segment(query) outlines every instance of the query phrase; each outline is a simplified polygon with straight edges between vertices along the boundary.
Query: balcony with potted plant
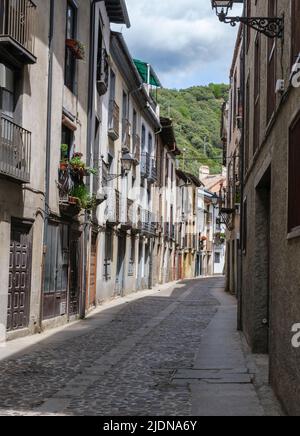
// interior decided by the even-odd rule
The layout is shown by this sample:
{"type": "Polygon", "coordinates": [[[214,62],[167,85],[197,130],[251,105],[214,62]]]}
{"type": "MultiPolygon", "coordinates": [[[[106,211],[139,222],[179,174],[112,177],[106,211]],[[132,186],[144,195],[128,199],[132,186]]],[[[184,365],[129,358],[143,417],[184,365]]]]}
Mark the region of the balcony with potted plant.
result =
{"type": "Polygon", "coordinates": [[[84,178],[92,174],[97,175],[97,169],[87,167],[83,159],[83,153],[74,153],[70,160],[68,157],[69,147],[65,144],[61,144],[61,159],[59,169],[58,187],[59,189],[59,198],[61,211],[66,214],[74,216],[79,214],[80,209],[91,210],[98,206],[98,201],[95,195],[91,195],[84,182],[84,178]]]}

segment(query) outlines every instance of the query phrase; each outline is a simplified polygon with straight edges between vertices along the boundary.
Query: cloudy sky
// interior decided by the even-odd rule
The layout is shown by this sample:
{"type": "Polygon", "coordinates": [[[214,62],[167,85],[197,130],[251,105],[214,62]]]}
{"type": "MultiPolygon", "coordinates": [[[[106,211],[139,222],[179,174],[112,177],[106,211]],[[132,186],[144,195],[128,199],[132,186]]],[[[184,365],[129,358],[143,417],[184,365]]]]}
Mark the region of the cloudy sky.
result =
{"type": "Polygon", "coordinates": [[[164,86],[170,88],[184,88],[189,86],[214,82],[228,82],[228,75],[237,31],[230,26],[219,22],[211,8],[211,0],[127,0],[127,4],[132,26],[128,31],[125,27],[117,26],[117,30],[122,31],[133,56],[152,64],[159,76],[164,86]]]}

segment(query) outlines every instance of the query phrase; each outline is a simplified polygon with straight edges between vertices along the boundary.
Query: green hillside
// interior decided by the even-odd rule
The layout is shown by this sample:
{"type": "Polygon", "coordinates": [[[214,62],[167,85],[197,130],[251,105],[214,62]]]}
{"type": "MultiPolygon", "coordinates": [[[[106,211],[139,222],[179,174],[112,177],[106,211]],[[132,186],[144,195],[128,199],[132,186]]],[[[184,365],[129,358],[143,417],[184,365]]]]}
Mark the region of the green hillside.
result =
{"type": "Polygon", "coordinates": [[[227,97],[228,90],[228,86],[224,84],[211,84],[208,86],[197,86],[187,89],[177,90],[163,89],[159,91],[158,100],[161,107],[161,115],[172,118],[173,120],[177,139],[177,143],[181,151],[185,151],[180,161],[180,167],[198,176],[200,164],[209,165],[212,173],[217,173],[221,170],[222,154],[220,135],[221,111],[222,104],[227,97]]]}

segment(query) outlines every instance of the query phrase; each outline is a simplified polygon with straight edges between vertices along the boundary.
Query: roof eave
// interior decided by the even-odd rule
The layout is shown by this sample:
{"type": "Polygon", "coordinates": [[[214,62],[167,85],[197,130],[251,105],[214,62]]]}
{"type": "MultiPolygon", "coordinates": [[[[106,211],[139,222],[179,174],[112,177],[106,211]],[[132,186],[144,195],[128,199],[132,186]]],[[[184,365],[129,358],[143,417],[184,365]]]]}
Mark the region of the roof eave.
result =
{"type": "Polygon", "coordinates": [[[111,23],[120,24],[125,24],[129,29],[131,26],[129,15],[125,0],[105,0],[105,3],[108,16],[111,23]]]}

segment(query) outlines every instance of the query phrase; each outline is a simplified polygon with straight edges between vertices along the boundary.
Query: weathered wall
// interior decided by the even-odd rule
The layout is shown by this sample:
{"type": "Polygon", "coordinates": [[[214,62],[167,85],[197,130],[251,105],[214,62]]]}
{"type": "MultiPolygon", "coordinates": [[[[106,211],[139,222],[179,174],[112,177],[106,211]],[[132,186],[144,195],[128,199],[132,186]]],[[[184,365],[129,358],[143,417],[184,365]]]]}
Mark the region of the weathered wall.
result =
{"type": "MultiPolygon", "coordinates": [[[[251,148],[249,169],[246,179],[245,196],[248,212],[248,224],[247,247],[243,261],[243,323],[244,331],[254,351],[265,351],[269,348],[270,355],[271,381],[279,397],[290,414],[300,415],[300,400],[299,351],[291,347],[291,327],[300,320],[300,296],[299,292],[300,274],[299,262],[300,256],[300,237],[288,238],[287,223],[288,165],[288,146],[289,126],[299,111],[300,89],[289,89],[282,101],[278,94],[276,112],[268,127],[266,124],[266,79],[267,73],[265,60],[266,58],[267,40],[262,36],[261,89],[261,115],[260,146],[254,156],[251,148]],[[264,208],[267,203],[258,190],[263,183],[267,168],[271,168],[270,191],[269,263],[270,267],[269,282],[270,300],[269,304],[270,316],[269,321],[270,327],[268,344],[268,325],[262,322],[268,312],[268,303],[264,294],[264,283],[267,279],[266,239],[268,231],[266,227],[264,208]]],[[[285,79],[286,89],[289,82],[291,60],[290,49],[290,2],[286,0],[278,0],[279,14],[285,10],[285,41],[278,40],[277,49],[277,79],[285,79]]],[[[253,94],[253,58],[255,32],[252,32],[252,41],[247,62],[246,72],[251,74],[251,97],[253,94]]],[[[261,15],[266,12],[264,2],[255,13],[261,15]]],[[[253,125],[253,116],[251,112],[250,125],[253,125]]],[[[253,135],[251,131],[250,145],[253,141],[253,135]]],[[[249,107],[253,108],[253,101],[249,107]]]]}

